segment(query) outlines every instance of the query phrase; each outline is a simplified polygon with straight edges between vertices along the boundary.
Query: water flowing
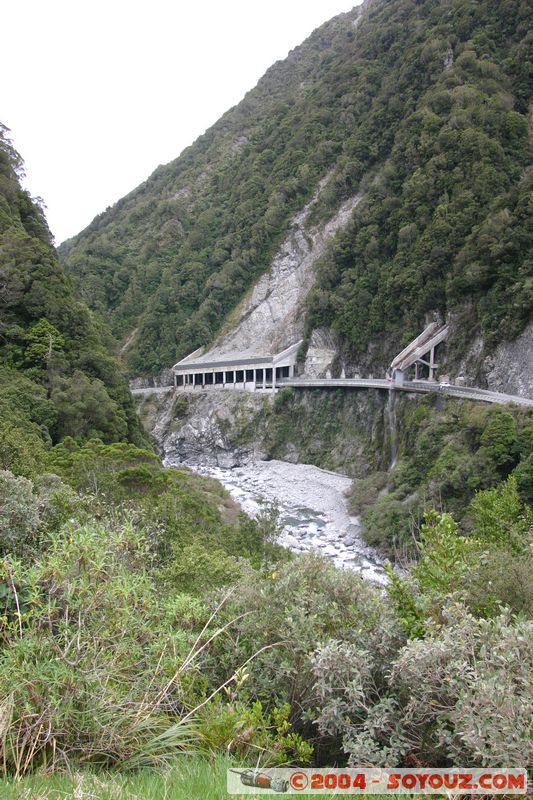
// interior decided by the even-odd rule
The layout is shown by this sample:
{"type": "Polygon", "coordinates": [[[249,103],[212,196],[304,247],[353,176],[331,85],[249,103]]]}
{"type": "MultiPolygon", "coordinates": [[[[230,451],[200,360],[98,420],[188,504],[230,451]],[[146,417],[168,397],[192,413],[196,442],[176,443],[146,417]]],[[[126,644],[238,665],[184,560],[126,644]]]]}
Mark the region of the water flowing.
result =
{"type": "Polygon", "coordinates": [[[393,470],[397,464],[398,448],[397,423],[396,416],[396,392],[390,389],[387,407],[387,411],[389,427],[390,453],[390,457],[389,470],[393,470]]]}
{"type": "MultiPolygon", "coordinates": [[[[276,460],[260,461],[229,469],[204,465],[190,465],[191,469],[219,480],[247,513],[254,516],[259,512],[264,502],[278,505],[282,529],[279,539],[279,543],[295,552],[308,552],[314,550],[331,559],[337,566],[358,571],[366,579],[378,584],[385,584],[387,579],[379,553],[362,541],[360,520],[348,512],[346,496],[352,482],[349,477],[307,464],[295,464],[276,460]]],[[[166,459],[166,466],[173,466],[172,460],[166,459]]]]}

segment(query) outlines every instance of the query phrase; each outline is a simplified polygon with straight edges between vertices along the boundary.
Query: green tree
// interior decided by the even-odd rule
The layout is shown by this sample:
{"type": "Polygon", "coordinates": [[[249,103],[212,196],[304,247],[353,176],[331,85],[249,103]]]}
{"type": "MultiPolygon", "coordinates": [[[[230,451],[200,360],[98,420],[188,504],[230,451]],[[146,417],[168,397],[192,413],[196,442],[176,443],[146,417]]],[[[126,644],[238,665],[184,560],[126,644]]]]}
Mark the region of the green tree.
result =
{"type": "Polygon", "coordinates": [[[45,462],[46,448],[42,430],[26,416],[16,412],[6,404],[0,403],[0,469],[10,470],[16,474],[31,477],[39,473],[42,469],[45,462]]]}
{"type": "Polygon", "coordinates": [[[29,329],[25,336],[26,342],[26,347],[24,353],[26,364],[33,366],[43,366],[51,358],[52,354],[62,351],[65,345],[65,339],[56,327],[49,322],[46,318],[42,318],[29,329]]]}
{"type": "Polygon", "coordinates": [[[76,369],[71,377],[58,379],[52,390],[51,397],[58,414],[58,426],[61,436],[71,436],[79,439],[100,438],[106,441],[117,441],[125,439],[127,434],[127,425],[124,414],[116,402],[111,399],[103,382],[97,379],[92,380],[84,373],[76,369]]]}
{"type": "Polygon", "coordinates": [[[533,506],[533,451],[529,455],[522,459],[514,471],[517,483],[517,488],[521,496],[526,503],[533,506]]]}
{"type": "Polygon", "coordinates": [[[482,543],[491,545],[511,551],[518,554],[528,555],[533,541],[533,511],[532,507],[524,503],[517,490],[517,478],[512,474],[506,481],[495,488],[478,493],[471,502],[469,509],[469,514],[473,520],[474,530],[473,536],[482,543]]]}
{"type": "Polygon", "coordinates": [[[496,466],[502,475],[506,475],[517,462],[518,454],[518,438],[516,424],[512,415],[508,412],[498,409],[491,416],[487,425],[480,438],[480,443],[496,466]]]}

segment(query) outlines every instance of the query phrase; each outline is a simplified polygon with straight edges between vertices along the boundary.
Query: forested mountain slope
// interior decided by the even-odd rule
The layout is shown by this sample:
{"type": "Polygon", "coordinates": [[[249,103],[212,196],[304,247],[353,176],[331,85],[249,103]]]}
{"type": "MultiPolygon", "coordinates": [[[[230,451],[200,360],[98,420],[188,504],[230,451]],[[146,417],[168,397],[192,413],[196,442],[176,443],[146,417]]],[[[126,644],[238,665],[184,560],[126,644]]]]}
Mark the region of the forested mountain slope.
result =
{"type": "Polygon", "coordinates": [[[374,343],[373,358],[384,365],[396,346],[418,332],[427,312],[457,312],[466,345],[476,332],[482,332],[487,351],[503,339],[516,337],[528,322],[531,306],[531,144],[526,123],[531,94],[532,7],[526,0],[373,0],[324,24],[282,62],[275,64],[239,105],[229,111],[175,161],[158,168],[146,182],[94,220],[86,230],[59,249],[81,297],[111,323],[115,335],[123,339],[130,369],[135,374],[154,372],[217,335],[226,317],[267,267],[286,233],[292,216],[309,200],[321,179],[330,174],[308,224],[326,222],[346,199],[366,188],[365,197],[322,261],[307,315],[307,330],[326,326],[336,333],[346,357],[356,362],[374,343]]]}
{"type": "Polygon", "coordinates": [[[83,440],[95,435],[104,441],[143,441],[126,381],[110,351],[111,337],[85,305],[76,300],[71,283],[57,257],[45,219],[38,205],[20,185],[22,162],[10,141],[7,129],[0,125],[0,469],[8,468],[24,474],[38,470],[45,452],[50,446],[68,436],[83,440]]]}

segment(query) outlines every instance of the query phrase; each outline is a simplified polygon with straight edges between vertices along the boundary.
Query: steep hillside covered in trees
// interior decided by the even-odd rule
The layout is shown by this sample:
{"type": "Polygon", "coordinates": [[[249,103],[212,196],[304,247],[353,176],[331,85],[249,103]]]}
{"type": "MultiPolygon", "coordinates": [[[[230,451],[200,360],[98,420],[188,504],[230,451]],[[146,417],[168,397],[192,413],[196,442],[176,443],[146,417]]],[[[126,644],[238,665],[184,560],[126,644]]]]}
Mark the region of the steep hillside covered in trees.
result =
{"type": "Polygon", "coordinates": [[[68,436],[84,439],[96,436],[105,441],[143,441],[126,381],[110,351],[112,340],[102,324],[83,303],[76,300],[71,283],[57,257],[45,219],[39,206],[21,187],[22,161],[12,145],[6,128],[0,125],[0,468],[30,474],[37,470],[50,446],[68,436]]]}
{"type": "Polygon", "coordinates": [[[175,161],[158,168],[145,183],[94,220],[87,229],[59,249],[81,297],[111,323],[115,335],[125,341],[130,370],[135,374],[155,372],[195,347],[213,340],[230,312],[269,263],[293,216],[310,198],[320,179],[329,176],[309,224],[327,220],[345,199],[366,188],[366,196],[322,262],[309,306],[307,328],[329,327],[337,334],[347,357],[358,360],[372,343],[380,342],[372,357],[385,365],[391,349],[418,331],[427,311],[459,312],[460,328],[467,331],[466,340],[481,331],[488,351],[501,339],[515,337],[526,325],[531,306],[531,148],[526,118],[531,94],[531,31],[533,12],[526,0],[373,0],[324,24],[282,62],[275,64],[239,105],[229,111],[175,161]]]}

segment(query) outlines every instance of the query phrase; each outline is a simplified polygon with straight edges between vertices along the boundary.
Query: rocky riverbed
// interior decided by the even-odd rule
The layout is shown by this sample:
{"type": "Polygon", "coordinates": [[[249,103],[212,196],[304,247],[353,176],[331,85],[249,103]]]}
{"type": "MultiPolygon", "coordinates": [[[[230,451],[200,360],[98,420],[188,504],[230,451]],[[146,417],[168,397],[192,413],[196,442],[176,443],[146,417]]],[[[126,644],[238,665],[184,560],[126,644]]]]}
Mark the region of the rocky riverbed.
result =
{"type": "MultiPolygon", "coordinates": [[[[337,566],[359,571],[365,579],[384,585],[387,581],[382,561],[377,553],[362,542],[359,519],[347,513],[346,493],[352,482],[345,476],[324,470],[310,464],[294,464],[276,460],[258,461],[229,469],[213,466],[189,465],[198,472],[218,479],[247,513],[253,516],[258,513],[264,502],[276,502],[280,513],[280,521],[283,527],[279,541],[283,545],[296,552],[315,550],[332,559],[337,566]]],[[[165,460],[166,466],[173,466],[179,463],[168,456],[165,460]]]]}

